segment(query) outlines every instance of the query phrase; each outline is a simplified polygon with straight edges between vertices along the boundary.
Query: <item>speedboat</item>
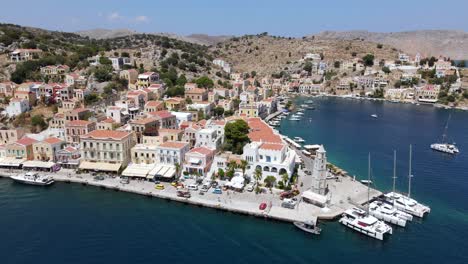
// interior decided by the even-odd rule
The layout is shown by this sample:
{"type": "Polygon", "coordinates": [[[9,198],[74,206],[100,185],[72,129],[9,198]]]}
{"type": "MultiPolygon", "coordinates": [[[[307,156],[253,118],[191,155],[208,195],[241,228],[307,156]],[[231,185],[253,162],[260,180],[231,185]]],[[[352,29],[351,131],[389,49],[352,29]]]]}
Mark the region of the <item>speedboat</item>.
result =
{"type": "Polygon", "coordinates": [[[391,192],[384,195],[386,201],[392,204],[398,209],[406,213],[419,217],[423,217],[431,211],[430,207],[426,205],[417,202],[417,201],[402,194],[394,192],[391,192]]]}
{"type": "Polygon", "coordinates": [[[296,115],[301,116],[305,115],[304,114],[304,113],[300,111],[296,113],[296,115]]]}
{"type": "Polygon", "coordinates": [[[376,118],[378,118],[378,115],[376,114],[372,114],[371,117],[376,118]]]}
{"type": "Polygon", "coordinates": [[[373,182],[370,180],[360,180],[361,183],[367,185],[371,185],[373,182]]]}
{"type": "Polygon", "coordinates": [[[300,118],[296,117],[292,117],[288,120],[293,121],[300,121],[300,118]]]}
{"type": "Polygon", "coordinates": [[[307,100],[303,103],[308,104],[313,104],[313,101],[311,100],[307,100]]]}
{"type": "Polygon", "coordinates": [[[10,176],[11,179],[17,182],[33,185],[46,186],[50,185],[54,183],[54,179],[51,177],[40,175],[38,173],[34,172],[27,172],[27,173],[16,175],[10,176]]]}
{"type": "Polygon", "coordinates": [[[321,233],[321,229],[312,221],[308,221],[300,222],[296,221],[292,223],[295,225],[295,226],[303,231],[314,234],[318,235],[321,233]]]}
{"type": "Polygon", "coordinates": [[[441,152],[447,153],[450,154],[455,154],[459,153],[459,150],[455,144],[445,143],[435,143],[430,145],[431,149],[441,152]]]}
{"type": "Polygon", "coordinates": [[[373,201],[369,206],[369,214],[379,219],[389,223],[397,225],[405,228],[407,220],[411,218],[412,220],[412,216],[406,213],[402,212],[398,210],[393,206],[387,203],[380,201],[373,201]]]}
{"type": "Polygon", "coordinates": [[[354,207],[345,211],[339,221],[342,224],[354,230],[376,239],[383,240],[386,235],[392,234],[393,231],[391,227],[380,220],[368,214],[363,210],[354,207]]]}
{"type": "Polygon", "coordinates": [[[306,141],[302,138],[300,137],[295,137],[293,139],[295,142],[302,143],[306,141]]]}

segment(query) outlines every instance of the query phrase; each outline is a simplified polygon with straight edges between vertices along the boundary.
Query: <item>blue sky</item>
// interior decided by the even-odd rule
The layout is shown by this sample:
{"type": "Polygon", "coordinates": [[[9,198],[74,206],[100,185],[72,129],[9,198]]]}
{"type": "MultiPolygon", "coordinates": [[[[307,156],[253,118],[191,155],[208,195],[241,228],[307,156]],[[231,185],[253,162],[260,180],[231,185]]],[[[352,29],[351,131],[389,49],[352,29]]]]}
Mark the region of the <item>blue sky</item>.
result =
{"type": "Polygon", "coordinates": [[[236,0],[232,1],[214,0],[149,0],[145,1],[139,0],[128,1],[122,0],[81,0],[77,1],[37,0],[13,0],[0,2],[0,22],[5,22],[56,30],[73,31],[97,28],[126,28],[144,32],[170,32],[179,34],[204,33],[214,35],[228,34],[233,35],[254,34],[266,31],[273,35],[290,36],[303,36],[326,30],[366,30],[380,32],[403,31],[421,29],[452,29],[468,31],[468,20],[465,13],[468,9],[468,0],[389,0],[385,1],[375,0],[281,0],[236,0]]]}

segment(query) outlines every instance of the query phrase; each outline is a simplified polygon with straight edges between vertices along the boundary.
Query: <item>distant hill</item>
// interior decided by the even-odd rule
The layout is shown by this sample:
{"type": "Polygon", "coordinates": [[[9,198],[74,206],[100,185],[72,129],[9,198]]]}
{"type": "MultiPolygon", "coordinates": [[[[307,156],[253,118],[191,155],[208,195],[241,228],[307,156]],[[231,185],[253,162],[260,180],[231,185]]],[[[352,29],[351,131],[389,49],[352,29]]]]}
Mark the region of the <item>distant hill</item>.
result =
{"type": "Polygon", "coordinates": [[[106,29],[90,29],[92,30],[88,30],[78,31],[75,33],[83,37],[87,37],[95,39],[104,39],[122,37],[133,35],[138,33],[137,32],[132,30],[126,29],[112,29],[114,30],[106,29]]]}
{"type": "MultiPolygon", "coordinates": [[[[202,45],[210,46],[226,40],[232,37],[232,36],[223,35],[219,36],[212,36],[205,34],[193,34],[186,36],[170,33],[163,32],[161,33],[150,33],[147,35],[152,35],[163,36],[197,44],[202,45]]],[[[75,33],[83,37],[88,37],[94,39],[106,39],[122,37],[129,36],[142,33],[133,30],[127,29],[93,29],[89,30],[78,31],[75,33]]]]}
{"type": "Polygon", "coordinates": [[[323,38],[347,40],[362,39],[368,41],[385,44],[395,47],[405,52],[413,55],[419,52],[422,56],[437,56],[441,55],[455,59],[468,59],[468,33],[463,31],[449,30],[419,30],[417,31],[396,32],[386,33],[381,33],[365,31],[325,31],[315,35],[323,38]]]}

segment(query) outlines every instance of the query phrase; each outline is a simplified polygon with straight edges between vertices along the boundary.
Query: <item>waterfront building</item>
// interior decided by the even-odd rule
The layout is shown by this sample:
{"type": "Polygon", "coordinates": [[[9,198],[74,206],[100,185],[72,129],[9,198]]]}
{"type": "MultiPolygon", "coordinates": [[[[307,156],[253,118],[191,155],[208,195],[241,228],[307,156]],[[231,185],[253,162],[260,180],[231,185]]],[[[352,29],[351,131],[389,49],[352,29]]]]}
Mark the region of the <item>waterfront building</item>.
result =
{"type": "Polygon", "coordinates": [[[143,144],[136,144],[135,146],[131,148],[131,160],[133,164],[154,164],[158,162],[157,153],[157,145],[143,144]]]}
{"type": "Polygon", "coordinates": [[[80,169],[89,170],[113,172],[117,172],[122,168],[127,166],[131,159],[131,149],[134,144],[132,133],[124,131],[102,130],[94,130],[87,134],[80,137],[81,142],[80,145],[82,159],[79,167],[80,169]]]}
{"type": "Polygon", "coordinates": [[[56,151],[56,163],[60,165],[61,167],[65,168],[74,169],[78,168],[80,161],[81,154],[79,149],[71,146],[69,146],[62,149],[56,151]]]}
{"type": "Polygon", "coordinates": [[[37,140],[27,137],[23,137],[23,138],[12,143],[6,144],[5,149],[6,147],[6,156],[9,157],[18,159],[29,160],[34,160],[33,144],[37,142],[37,140]]]}
{"type": "Polygon", "coordinates": [[[70,121],[65,124],[65,135],[67,143],[67,144],[72,145],[78,145],[80,142],[80,137],[83,135],[87,134],[96,129],[96,123],[94,122],[83,120],[72,120],[74,121],[70,121]]]}
{"type": "Polygon", "coordinates": [[[44,140],[33,143],[33,145],[34,159],[38,161],[51,161],[55,162],[57,160],[56,157],[57,152],[62,149],[65,144],[65,141],[55,137],[51,137],[44,139],[44,140]]]}
{"type": "Polygon", "coordinates": [[[183,171],[193,175],[193,174],[197,174],[202,176],[206,176],[207,172],[209,171],[214,158],[215,150],[204,147],[197,147],[192,149],[185,154],[185,160],[183,164],[183,171]]]}
{"type": "Polygon", "coordinates": [[[415,90],[415,98],[420,102],[429,103],[433,103],[437,102],[439,93],[440,91],[440,86],[438,85],[434,85],[428,84],[426,85],[421,87],[417,87],[415,90]]]}
{"type": "Polygon", "coordinates": [[[161,144],[156,147],[158,155],[158,160],[157,162],[164,164],[169,164],[173,165],[178,164],[183,164],[185,160],[185,156],[188,151],[189,153],[189,144],[185,142],[173,141],[168,141],[161,144]]]}

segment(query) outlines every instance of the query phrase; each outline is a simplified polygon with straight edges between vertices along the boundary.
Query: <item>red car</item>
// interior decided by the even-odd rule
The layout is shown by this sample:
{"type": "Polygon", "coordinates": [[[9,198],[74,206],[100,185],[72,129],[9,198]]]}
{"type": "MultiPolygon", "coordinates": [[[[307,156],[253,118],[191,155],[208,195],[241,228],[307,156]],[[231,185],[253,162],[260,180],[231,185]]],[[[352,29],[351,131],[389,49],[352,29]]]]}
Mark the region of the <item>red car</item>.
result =
{"type": "Polygon", "coordinates": [[[259,209],[261,210],[265,210],[267,206],[267,204],[266,203],[262,203],[259,205],[259,209]]]}

